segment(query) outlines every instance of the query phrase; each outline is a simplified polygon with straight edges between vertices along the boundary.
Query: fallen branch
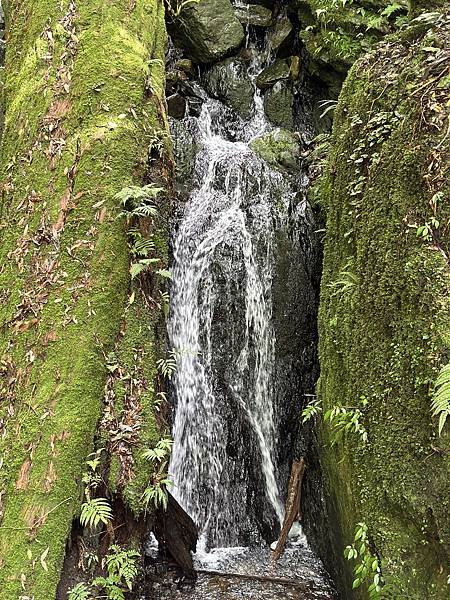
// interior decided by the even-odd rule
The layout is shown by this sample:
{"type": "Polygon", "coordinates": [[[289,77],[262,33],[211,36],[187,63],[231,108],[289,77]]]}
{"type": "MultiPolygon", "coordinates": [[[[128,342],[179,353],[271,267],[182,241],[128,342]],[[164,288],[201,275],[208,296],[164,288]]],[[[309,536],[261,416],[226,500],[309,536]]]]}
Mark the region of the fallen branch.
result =
{"type": "Polygon", "coordinates": [[[272,556],[274,562],[278,560],[282,554],[284,550],[288,536],[294,522],[302,518],[300,505],[301,495],[301,489],[305,468],[305,462],[302,457],[299,461],[294,461],[291,469],[291,473],[288,486],[288,492],[285,509],[285,514],[283,524],[278,541],[272,556]]]}
{"type": "Polygon", "coordinates": [[[198,569],[196,573],[214,576],[219,576],[227,578],[236,578],[275,583],[282,585],[289,585],[305,592],[310,591],[310,587],[306,584],[295,579],[265,575],[249,574],[217,571],[211,570],[206,570],[198,569]]]}

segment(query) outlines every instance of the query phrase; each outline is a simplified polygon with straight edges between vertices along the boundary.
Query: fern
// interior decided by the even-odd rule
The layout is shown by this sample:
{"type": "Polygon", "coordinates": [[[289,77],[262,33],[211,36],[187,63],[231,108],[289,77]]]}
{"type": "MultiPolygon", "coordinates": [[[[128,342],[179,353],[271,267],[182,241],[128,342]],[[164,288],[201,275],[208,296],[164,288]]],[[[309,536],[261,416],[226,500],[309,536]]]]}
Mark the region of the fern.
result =
{"type": "Polygon", "coordinates": [[[432,415],[435,417],[439,417],[438,426],[438,433],[441,434],[447,419],[450,414],[450,363],[441,368],[435,383],[431,404],[432,415]]]}
{"type": "Polygon", "coordinates": [[[363,443],[367,443],[368,439],[367,430],[361,422],[362,414],[360,410],[356,408],[351,408],[339,406],[335,406],[324,413],[324,422],[330,421],[329,422],[332,429],[331,442],[332,446],[336,444],[339,440],[349,432],[357,434],[363,443]]]}
{"type": "Polygon", "coordinates": [[[125,187],[113,197],[120,203],[122,210],[119,214],[120,217],[125,217],[129,223],[132,217],[157,217],[158,211],[152,202],[158,197],[158,195],[164,192],[164,188],[158,187],[151,185],[147,185],[142,187],[136,186],[125,187]]]}
{"type": "Polygon", "coordinates": [[[166,488],[171,486],[172,482],[168,478],[164,478],[152,485],[149,485],[144,491],[142,498],[147,507],[149,504],[156,508],[162,507],[165,511],[167,509],[168,497],[166,488]]]}
{"type": "Polygon", "coordinates": [[[359,282],[358,276],[352,272],[352,261],[350,260],[341,270],[339,274],[339,279],[327,285],[332,289],[331,297],[340,296],[348,296],[351,304],[354,299],[353,294],[357,289],[359,282]]]}
{"type": "Polygon", "coordinates": [[[92,596],[91,592],[87,584],[83,583],[79,583],[73,587],[68,593],[68,600],[91,600],[92,596]]]}
{"type": "Polygon", "coordinates": [[[116,544],[115,544],[110,547],[110,551],[106,559],[106,565],[109,577],[113,578],[117,577],[120,582],[123,578],[125,584],[130,591],[132,590],[132,583],[138,572],[137,564],[137,560],[140,556],[139,552],[132,550],[125,550],[116,544]]]}
{"type": "Polygon", "coordinates": [[[94,499],[89,499],[82,505],[81,509],[80,522],[82,526],[95,527],[100,523],[107,524],[112,518],[112,511],[108,501],[104,498],[96,498],[94,499]]]}
{"type": "Polygon", "coordinates": [[[160,258],[147,258],[139,260],[139,261],[130,265],[130,271],[131,279],[134,279],[144,271],[146,270],[149,265],[154,264],[160,262],[160,258]]]}
{"type": "Polygon", "coordinates": [[[142,453],[142,457],[153,462],[160,462],[166,458],[170,453],[173,442],[171,439],[161,439],[153,449],[148,449],[142,453]]]}
{"type": "Polygon", "coordinates": [[[106,592],[106,596],[101,596],[106,598],[109,600],[125,600],[125,596],[123,591],[120,586],[120,579],[117,577],[106,577],[96,577],[93,581],[93,585],[102,588],[106,592]]]}
{"type": "Polygon", "coordinates": [[[172,350],[168,353],[168,357],[164,359],[159,359],[156,364],[158,369],[163,376],[164,377],[170,380],[175,372],[177,368],[177,358],[178,354],[175,350],[172,350]]]}
{"type": "Polygon", "coordinates": [[[134,255],[147,257],[149,253],[155,249],[155,244],[152,238],[148,239],[139,239],[135,241],[132,247],[132,251],[134,255]]]}

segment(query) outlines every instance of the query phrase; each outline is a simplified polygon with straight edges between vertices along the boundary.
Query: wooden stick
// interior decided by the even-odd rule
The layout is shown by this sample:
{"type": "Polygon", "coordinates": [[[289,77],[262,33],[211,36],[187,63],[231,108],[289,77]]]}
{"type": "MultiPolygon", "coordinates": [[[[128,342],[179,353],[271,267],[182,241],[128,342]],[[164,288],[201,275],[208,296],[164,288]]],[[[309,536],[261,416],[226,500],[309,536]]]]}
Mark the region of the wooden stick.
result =
{"type": "Polygon", "coordinates": [[[294,461],[291,470],[288,488],[288,492],[285,509],[285,514],[283,524],[277,544],[272,556],[274,562],[278,560],[282,554],[284,550],[288,535],[294,522],[302,518],[300,505],[301,495],[301,489],[305,468],[305,462],[303,458],[298,461],[294,461]]]}
{"type": "Polygon", "coordinates": [[[214,576],[219,576],[227,578],[238,578],[266,582],[277,583],[281,585],[289,585],[304,591],[310,591],[310,587],[306,584],[297,580],[283,577],[278,578],[274,576],[250,574],[217,571],[211,570],[206,570],[198,569],[196,573],[214,576]]]}

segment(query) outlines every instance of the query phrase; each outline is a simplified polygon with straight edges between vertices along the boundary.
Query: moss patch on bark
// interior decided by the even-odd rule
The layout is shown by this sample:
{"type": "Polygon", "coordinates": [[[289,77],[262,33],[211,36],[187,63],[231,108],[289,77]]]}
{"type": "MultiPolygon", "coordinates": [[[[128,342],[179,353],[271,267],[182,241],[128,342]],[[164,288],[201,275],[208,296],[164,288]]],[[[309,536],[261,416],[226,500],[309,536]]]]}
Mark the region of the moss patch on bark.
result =
{"type": "MultiPolygon", "coordinates": [[[[22,595],[44,600],[54,597],[65,552],[66,539],[81,502],[81,476],[86,456],[91,452],[102,407],[106,377],[105,352],[113,348],[123,322],[129,287],[129,256],[123,222],[116,218],[119,211],[113,196],[132,181],[141,182],[148,165],[148,150],[156,131],[166,130],[163,105],[165,28],[163,0],[57,2],[53,0],[11,2],[7,33],[6,73],[4,95],[6,109],[1,158],[1,210],[0,285],[2,292],[0,315],[0,382],[2,401],[0,408],[0,597],[5,600],[22,595]],[[45,569],[38,560],[46,550],[45,569]]],[[[144,410],[149,432],[155,431],[150,395],[144,410]]]]}

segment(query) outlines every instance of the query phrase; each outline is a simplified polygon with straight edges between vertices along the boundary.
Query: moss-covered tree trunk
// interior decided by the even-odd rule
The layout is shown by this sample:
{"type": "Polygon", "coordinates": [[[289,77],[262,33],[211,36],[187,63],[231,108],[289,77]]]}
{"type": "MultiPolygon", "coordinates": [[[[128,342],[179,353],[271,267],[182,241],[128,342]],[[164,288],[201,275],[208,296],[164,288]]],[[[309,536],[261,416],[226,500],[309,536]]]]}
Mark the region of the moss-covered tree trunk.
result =
{"type": "MultiPolygon", "coordinates": [[[[165,33],[163,0],[10,0],[7,24],[6,80],[3,100],[6,108],[1,158],[0,290],[0,599],[23,598],[46,600],[55,597],[69,534],[82,500],[81,479],[87,455],[93,450],[95,435],[113,456],[102,474],[104,495],[121,497],[122,512],[139,513],[143,481],[137,450],[157,435],[151,404],[153,395],[155,328],[161,313],[158,303],[151,299],[151,285],[129,297],[129,259],[125,229],[113,196],[125,186],[165,178],[163,150],[166,125],[163,106],[165,33]]],[[[166,250],[163,225],[156,244],[161,258],[166,250]]]]}
{"type": "MultiPolygon", "coordinates": [[[[384,43],[354,65],[343,88],[336,111],[328,173],[322,180],[320,195],[326,207],[327,225],[320,314],[320,350],[321,372],[319,392],[325,412],[337,406],[346,407],[349,417],[357,418],[359,427],[345,419],[346,433],[334,447],[329,446],[336,437],[336,422],[322,426],[324,453],[323,462],[330,509],[342,562],[340,570],[348,574],[344,595],[351,598],[352,579],[357,587],[362,574],[351,572],[361,564],[361,555],[355,560],[343,561],[344,547],[353,543],[357,521],[367,524],[369,540],[363,553],[379,559],[387,585],[380,597],[414,600],[448,599],[450,463],[450,417],[438,436],[438,415],[432,418],[431,395],[439,369],[448,363],[450,331],[450,212],[448,200],[448,75],[445,67],[450,32],[443,15],[424,34],[415,28],[404,32],[404,41],[384,43]]],[[[358,597],[365,597],[374,572],[358,590],[358,597]]]]}

